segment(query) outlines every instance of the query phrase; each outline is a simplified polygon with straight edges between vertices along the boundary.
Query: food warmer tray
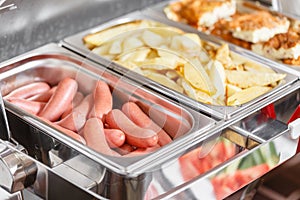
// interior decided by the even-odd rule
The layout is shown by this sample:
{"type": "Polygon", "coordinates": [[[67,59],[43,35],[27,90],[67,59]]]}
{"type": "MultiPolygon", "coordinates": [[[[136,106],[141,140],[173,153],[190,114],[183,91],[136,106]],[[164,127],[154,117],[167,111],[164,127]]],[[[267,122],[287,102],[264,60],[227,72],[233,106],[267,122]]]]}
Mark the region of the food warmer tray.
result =
{"type": "MultiPolygon", "coordinates": [[[[6,94],[20,84],[24,84],[36,80],[44,79],[55,84],[62,78],[68,76],[76,77],[82,88],[89,90],[88,83],[100,78],[112,84],[118,82],[117,87],[125,97],[135,97],[147,105],[165,106],[181,116],[183,121],[187,121],[192,125],[188,132],[165,146],[151,153],[136,157],[118,158],[99,153],[78,142],[39,118],[13,105],[5,100],[1,106],[7,113],[10,132],[2,124],[6,124],[4,115],[1,113],[0,167],[1,177],[0,184],[7,192],[0,190],[0,194],[4,193],[12,198],[39,199],[159,199],[190,199],[226,197],[235,191],[253,181],[293,156],[296,152],[298,136],[294,130],[298,128],[297,123],[287,124],[288,119],[299,105],[300,99],[300,83],[298,75],[293,75],[294,71],[291,71],[271,62],[272,67],[287,73],[289,78],[283,87],[279,87],[276,91],[241,110],[238,114],[228,117],[208,112],[211,108],[203,105],[196,109],[182,95],[176,94],[176,98],[172,98],[166,88],[153,83],[150,87],[140,82],[141,78],[131,73],[125,77],[118,70],[120,66],[110,63],[107,67],[107,61],[97,57],[97,62],[92,61],[77,50],[72,49],[63,42],[59,44],[50,44],[11,59],[0,64],[0,77],[2,95],[6,94]],[[248,168],[249,173],[260,172],[241,184],[224,193],[220,184],[221,179],[246,173],[248,168]],[[216,160],[213,165],[200,170],[199,162],[209,164],[215,154],[224,159],[216,160]],[[196,164],[194,157],[197,153],[196,164]]],[[[259,57],[253,56],[247,54],[247,58],[260,62],[259,57]]],[[[231,51],[240,52],[239,48],[231,46],[231,51]]],[[[170,114],[164,106],[161,111],[166,114],[170,114]]],[[[214,37],[207,40],[214,42],[214,37]]]]}
{"type": "Polygon", "coordinates": [[[201,103],[177,92],[145,77],[109,60],[102,57],[90,51],[83,42],[83,37],[89,34],[104,30],[115,25],[123,24],[129,22],[133,22],[137,20],[150,20],[178,28],[188,33],[195,33],[199,35],[202,40],[217,46],[221,46],[222,41],[214,37],[208,36],[202,33],[200,33],[196,30],[185,25],[181,24],[157,17],[152,12],[151,16],[146,10],[145,12],[137,11],[110,21],[91,29],[86,30],[66,38],[61,43],[63,46],[83,56],[87,59],[94,61],[97,63],[102,64],[113,70],[130,77],[134,79],[134,80],[151,88],[153,87],[160,92],[169,96],[169,97],[180,96],[180,99],[174,99],[181,104],[185,104],[193,108],[198,111],[203,112],[219,119],[228,119],[233,117],[237,117],[241,115],[247,115],[248,112],[262,107],[264,100],[269,101],[268,98],[270,98],[281,89],[289,85],[297,80],[300,74],[295,74],[295,72],[276,63],[263,60],[255,56],[244,55],[241,53],[244,49],[230,45],[230,49],[234,55],[235,54],[243,59],[256,64],[271,67],[275,72],[287,74],[284,84],[280,84],[268,92],[248,102],[238,106],[218,106],[201,103]]]}
{"type": "MultiPolygon", "coordinates": [[[[33,115],[5,101],[5,106],[11,131],[11,138],[2,131],[1,150],[1,166],[7,173],[12,172],[6,179],[1,179],[1,186],[12,193],[23,189],[23,192],[33,194],[40,198],[49,199],[71,198],[76,199],[121,199],[168,198],[173,195],[175,199],[179,199],[183,196],[198,197],[199,187],[195,193],[194,183],[205,181],[211,188],[210,178],[223,172],[234,171],[238,170],[238,163],[244,163],[257,152],[261,153],[268,163],[268,171],[283,162],[295,154],[297,143],[297,138],[291,140],[292,129],[279,119],[272,119],[259,108],[243,116],[226,120],[213,118],[200,113],[184,105],[180,105],[168,97],[158,93],[155,89],[144,88],[140,85],[123,76],[119,87],[134,89],[138,86],[139,90],[135,91],[132,95],[143,95],[148,94],[148,100],[156,100],[156,104],[164,103],[168,107],[181,111],[193,125],[189,132],[175,140],[170,144],[150,154],[129,158],[116,158],[98,153],[69,137],[33,115]],[[210,150],[221,141],[234,148],[231,155],[227,160],[217,164],[203,173],[195,174],[188,178],[181,174],[180,165],[182,159],[188,158],[194,151],[204,147],[210,150]],[[14,172],[14,167],[17,162],[20,170],[14,172]],[[282,148],[282,143],[289,144],[282,148]],[[277,152],[270,156],[273,151],[277,152]]],[[[107,80],[115,81],[120,75],[108,69],[87,60],[55,44],[50,44],[12,59],[1,64],[1,82],[6,84],[2,85],[2,94],[6,93],[18,84],[34,80],[42,77],[51,82],[55,82],[65,76],[77,76],[79,82],[84,80],[83,88],[99,74],[107,80]]],[[[275,110],[284,106],[286,111],[295,109],[299,101],[299,80],[285,89],[281,89],[268,104],[273,103],[275,110]]],[[[213,149],[212,153],[221,153],[213,149]]],[[[184,163],[193,162],[188,159],[184,163]]],[[[201,193],[207,193],[204,189],[201,193]]]]}
{"type": "MultiPolygon", "coordinates": [[[[281,13],[272,9],[271,7],[267,6],[266,7],[263,1],[261,5],[260,3],[256,1],[246,0],[239,0],[241,1],[236,1],[236,10],[242,13],[247,13],[252,12],[258,10],[266,10],[269,12],[279,16],[284,16],[288,18],[289,19],[299,21],[299,19],[297,16],[288,14],[289,13],[281,13]]],[[[169,3],[176,2],[176,0],[172,0],[168,1],[164,1],[160,3],[155,4],[143,10],[143,13],[148,14],[151,16],[161,17],[164,20],[169,20],[165,14],[164,9],[169,3]]],[[[300,70],[299,66],[296,66],[284,64],[280,61],[273,60],[265,57],[245,48],[239,48],[239,52],[244,55],[248,55],[252,56],[257,57],[263,62],[266,63],[271,62],[275,62],[283,65],[295,71],[298,75],[300,70]]],[[[217,36],[210,35],[209,37],[217,37],[221,40],[225,41],[226,42],[230,42],[217,36]]],[[[233,47],[234,46],[238,46],[236,45],[231,43],[233,47]]],[[[185,24],[186,26],[190,27],[192,27],[186,24],[185,24]]],[[[181,22],[177,22],[175,23],[179,23],[181,22]]],[[[185,23],[180,23],[183,24],[185,23]]],[[[191,28],[194,29],[196,28],[191,28]]]]}

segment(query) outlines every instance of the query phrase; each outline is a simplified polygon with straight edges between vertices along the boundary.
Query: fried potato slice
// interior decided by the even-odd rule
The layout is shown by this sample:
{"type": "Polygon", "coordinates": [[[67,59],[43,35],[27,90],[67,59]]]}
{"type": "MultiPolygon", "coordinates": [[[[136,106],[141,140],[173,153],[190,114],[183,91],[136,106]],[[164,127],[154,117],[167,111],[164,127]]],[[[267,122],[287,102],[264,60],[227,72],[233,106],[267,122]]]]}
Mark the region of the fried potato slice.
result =
{"type": "Polygon", "coordinates": [[[152,71],[148,71],[148,74],[147,71],[144,71],[144,75],[150,79],[155,81],[163,85],[180,93],[183,93],[183,88],[178,85],[177,83],[170,79],[166,76],[158,73],[156,73],[152,71]]]}
{"type": "Polygon", "coordinates": [[[99,46],[110,39],[128,31],[134,30],[138,28],[139,27],[141,22],[139,21],[135,21],[133,22],[127,23],[115,26],[96,33],[89,34],[84,37],[83,40],[86,43],[95,46],[99,46]]]}
{"type": "Polygon", "coordinates": [[[243,104],[250,101],[267,92],[273,88],[269,87],[259,86],[255,86],[239,91],[241,92],[237,92],[231,96],[227,99],[227,105],[230,106],[235,106],[243,104]]]}
{"type": "Polygon", "coordinates": [[[263,66],[258,64],[256,64],[252,62],[246,62],[245,64],[244,62],[244,67],[247,71],[256,72],[271,73],[277,73],[274,70],[268,67],[263,66]]]}
{"type": "Polygon", "coordinates": [[[226,70],[227,81],[231,84],[239,87],[243,89],[255,86],[267,86],[273,83],[281,80],[285,78],[286,74],[265,73],[252,72],[246,71],[236,71],[226,70]]]}
{"type": "Polygon", "coordinates": [[[226,84],[226,93],[227,97],[229,97],[233,95],[238,92],[242,91],[242,89],[234,85],[228,84],[226,84]]]}
{"type": "Polygon", "coordinates": [[[194,87],[206,93],[211,96],[211,95],[215,93],[215,89],[210,80],[205,70],[202,65],[197,59],[194,59],[190,61],[192,62],[187,62],[184,66],[184,76],[187,81],[194,87]]]}

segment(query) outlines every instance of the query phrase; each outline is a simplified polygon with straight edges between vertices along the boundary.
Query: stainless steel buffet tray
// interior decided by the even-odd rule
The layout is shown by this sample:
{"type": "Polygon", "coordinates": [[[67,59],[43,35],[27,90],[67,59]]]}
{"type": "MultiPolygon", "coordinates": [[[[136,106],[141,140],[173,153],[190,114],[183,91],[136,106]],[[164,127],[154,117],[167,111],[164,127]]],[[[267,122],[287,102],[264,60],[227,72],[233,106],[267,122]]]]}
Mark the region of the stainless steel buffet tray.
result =
{"type": "MultiPolygon", "coordinates": [[[[148,106],[154,112],[159,112],[168,116],[177,118],[179,121],[190,124],[190,129],[186,135],[192,134],[188,137],[197,137],[201,135],[205,135],[210,126],[214,126],[216,122],[215,120],[186,107],[165,99],[160,95],[150,91],[124,77],[105,69],[99,65],[95,66],[84,59],[75,56],[54,44],[50,44],[20,57],[4,63],[1,68],[0,81],[1,79],[1,90],[4,95],[18,87],[36,81],[45,81],[51,85],[55,85],[61,80],[66,77],[74,78],[78,83],[79,90],[84,94],[90,93],[94,86],[95,81],[99,79],[105,81],[113,88],[114,104],[114,108],[119,108],[122,103],[134,98],[141,104],[148,106]]],[[[113,157],[99,154],[86,147],[66,138],[61,134],[51,130],[51,125],[47,124],[37,117],[24,111],[8,102],[6,102],[7,108],[21,118],[29,123],[36,124],[37,127],[43,127],[55,138],[64,141],[71,146],[75,147],[86,155],[94,155],[96,159],[100,162],[106,163],[106,167],[116,171],[121,174],[128,174],[134,167],[146,164],[156,157],[155,154],[159,155],[169,151],[168,148],[162,148],[156,153],[146,156],[139,156],[131,158],[113,157]],[[152,159],[146,157],[151,156],[152,159]]],[[[183,138],[178,140],[182,142],[177,143],[175,139],[173,144],[169,144],[174,146],[183,145],[184,135],[183,138]]]]}
{"type": "MultiPolygon", "coordinates": [[[[299,20],[296,16],[290,15],[286,13],[281,13],[263,5],[256,1],[244,0],[238,0],[240,1],[236,1],[236,10],[241,13],[248,13],[259,10],[265,10],[275,15],[280,16],[284,16],[288,18],[289,20],[294,21],[299,21],[299,20]]],[[[293,70],[299,75],[300,67],[295,65],[293,65],[283,64],[282,61],[278,60],[270,59],[265,57],[245,48],[240,47],[241,50],[238,50],[238,52],[246,56],[249,55],[252,57],[258,57],[260,61],[264,63],[268,63],[270,62],[274,64],[274,63],[278,63],[293,70]]],[[[158,3],[143,10],[143,12],[147,15],[153,16],[160,17],[164,20],[171,20],[166,17],[166,16],[164,12],[164,8],[170,3],[178,1],[171,0],[170,1],[166,1],[159,3],[158,3]]],[[[206,34],[207,34],[213,37],[217,37],[220,38],[218,39],[231,43],[226,39],[210,34],[208,30],[206,34]]],[[[237,44],[232,44],[231,42],[232,46],[237,46],[237,44]]],[[[175,22],[178,23],[184,24],[183,22],[175,22]]],[[[185,25],[188,26],[190,25],[185,25]]],[[[195,29],[197,28],[192,28],[195,29]]]]}
{"type": "MultiPolygon", "coordinates": [[[[261,151],[276,139],[289,143],[287,148],[276,148],[275,160],[266,153],[265,158],[270,164],[270,169],[294,155],[297,141],[288,139],[290,131],[286,124],[268,117],[263,122],[259,116],[264,116],[259,107],[246,114],[226,120],[214,119],[204,115],[159,93],[154,90],[145,88],[123,76],[77,55],[55,44],[50,44],[0,64],[1,89],[4,95],[17,86],[37,80],[46,80],[53,85],[62,78],[67,76],[76,77],[81,89],[90,90],[89,83],[99,79],[105,80],[112,86],[116,86],[120,91],[145,103],[156,106],[160,105],[162,110],[167,107],[184,118],[192,124],[191,131],[167,145],[150,154],[129,158],[108,156],[94,151],[86,146],[79,143],[38,118],[5,101],[5,103],[13,139],[25,147],[30,157],[38,166],[38,177],[45,169],[49,177],[58,176],[66,182],[73,184],[81,190],[98,199],[129,199],[158,198],[178,194],[182,189],[174,191],[174,188],[185,188],[196,180],[203,180],[208,174],[215,175],[219,173],[221,169],[228,167],[236,171],[236,165],[256,151],[261,151]],[[210,153],[222,156],[223,151],[212,149],[218,140],[226,140],[232,153],[227,159],[217,163],[203,172],[194,174],[189,179],[182,179],[183,175],[178,166],[181,160],[198,148],[204,148],[204,158],[210,153]],[[250,127],[242,125],[250,121],[259,123],[255,132],[250,127]],[[272,134],[264,136],[265,130],[274,130],[272,134]]],[[[281,105],[282,101],[291,100],[299,103],[299,89],[300,85],[299,81],[280,92],[267,102],[281,105]]],[[[45,193],[41,192],[39,187],[32,186],[31,190],[43,197],[48,197],[45,193]]],[[[194,164],[193,160],[185,159],[185,163],[189,165],[194,164]]],[[[290,104],[286,110],[294,109],[294,104],[290,104]]],[[[196,195],[188,191],[185,195],[191,196],[196,195]]]]}
{"type": "Polygon", "coordinates": [[[121,17],[108,22],[91,29],[87,30],[66,38],[61,42],[63,46],[91,60],[104,65],[138,82],[156,90],[172,98],[179,96],[180,98],[176,99],[180,104],[184,104],[196,110],[220,119],[229,119],[235,116],[248,114],[248,112],[256,109],[264,105],[263,101],[268,98],[272,98],[273,95],[289,85],[294,83],[299,77],[287,69],[278,64],[263,60],[258,57],[241,54],[244,50],[240,48],[230,45],[231,54],[243,60],[245,60],[255,64],[272,68],[275,72],[287,74],[286,78],[284,79],[284,83],[280,84],[268,92],[244,104],[237,106],[218,106],[201,103],[189,97],[164,86],[145,77],[129,70],[126,68],[121,66],[90,51],[83,42],[83,37],[89,34],[97,32],[113,26],[122,24],[128,22],[147,19],[181,29],[185,32],[198,34],[203,41],[216,46],[220,46],[223,42],[217,38],[208,36],[190,27],[164,19],[160,17],[156,17],[154,13],[150,14],[147,10],[142,13],[138,11],[121,17]]]}

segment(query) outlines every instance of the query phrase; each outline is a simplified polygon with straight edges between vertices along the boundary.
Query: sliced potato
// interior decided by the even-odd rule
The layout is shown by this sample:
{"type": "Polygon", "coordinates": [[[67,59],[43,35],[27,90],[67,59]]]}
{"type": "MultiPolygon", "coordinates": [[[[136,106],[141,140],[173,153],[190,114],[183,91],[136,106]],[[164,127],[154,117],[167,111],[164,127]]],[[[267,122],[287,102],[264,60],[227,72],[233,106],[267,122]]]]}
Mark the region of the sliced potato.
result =
{"type": "Polygon", "coordinates": [[[200,91],[201,90],[196,90],[196,100],[203,103],[209,104],[213,104],[214,100],[213,102],[213,98],[204,92],[200,91]]]}
{"type": "Polygon", "coordinates": [[[220,62],[216,60],[211,62],[208,65],[208,73],[211,81],[216,89],[216,94],[214,94],[214,97],[217,99],[221,99],[224,103],[225,98],[226,88],[226,76],[224,68],[221,62],[220,62]]]}
{"type": "Polygon", "coordinates": [[[146,76],[152,80],[153,80],[169,88],[179,92],[182,93],[183,93],[183,88],[181,87],[172,80],[170,79],[166,76],[161,74],[155,73],[149,73],[145,74],[146,76]]]}
{"type": "Polygon", "coordinates": [[[169,78],[172,79],[178,78],[179,76],[179,74],[174,70],[168,70],[165,75],[169,78]]]}
{"type": "Polygon", "coordinates": [[[109,40],[114,37],[119,35],[125,32],[137,29],[139,26],[141,22],[142,21],[137,21],[133,22],[127,23],[112,27],[96,33],[90,34],[86,36],[83,38],[84,42],[94,46],[99,46],[104,43],[104,42],[109,40]]]}
{"type": "Polygon", "coordinates": [[[177,66],[177,61],[173,59],[167,59],[160,57],[156,57],[158,58],[144,60],[142,63],[140,63],[141,68],[146,69],[166,70],[171,69],[175,69],[177,66]]]}
{"type": "Polygon", "coordinates": [[[110,47],[111,44],[109,43],[105,43],[107,44],[104,44],[100,46],[93,49],[92,52],[96,53],[94,54],[103,55],[108,54],[110,47]]]}
{"type": "Polygon", "coordinates": [[[117,59],[121,61],[122,62],[128,61],[135,62],[141,62],[145,61],[147,57],[151,50],[150,48],[141,48],[127,52],[123,52],[125,53],[119,55],[117,59]]]}
{"type": "Polygon", "coordinates": [[[119,54],[123,52],[122,45],[122,40],[121,39],[113,41],[109,50],[109,54],[119,54]]]}
{"type": "Polygon", "coordinates": [[[208,104],[213,104],[213,100],[211,96],[210,96],[206,93],[199,90],[194,89],[188,82],[183,79],[181,79],[181,84],[186,94],[193,99],[194,99],[200,102],[208,104]]]}
{"type": "Polygon", "coordinates": [[[261,65],[250,62],[246,62],[244,63],[244,67],[247,71],[256,72],[272,73],[277,73],[274,70],[268,67],[265,67],[261,65]]]}
{"type": "Polygon", "coordinates": [[[227,105],[229,106],[233,106],[240,105],[252,100],[261,95],[267,92],[272,89],[271,87],[255,86],[243,90],[239,92],[237,92],[233,95],[228,98],[227,101],[227,105]]]}
{"type": "Polygon", "coordinates": [[[285,78],[286,75],[284,74],[264,73],[253,72],[243,71],[234,71],[226,70],[226,74],[228,83],[232,84],[241,88],[247,88],[255,86],[266,86],[273,83],[281,80],[285,78]]]}
{"type": "Polygon", "coordinates": [[[230,55],[230,51],[228,45],[229,44],[223,44],[222,46],[217,49],[216,56],[215,58],[224,65],[226,66],[230,66],[232,62],[230,55]]]}
{"type": "Polygon", "coordinates": [[[199,48],[202,48],[202,43],[200,38],[197,34],[193,33],[184,33],[183,36],[186,37],[196,44],[199,48]]]}
{"type": "Polygon", "coordinates": [[[209,95],[212,95],[215,91],[213,86],[206,72],[200,62],[194,59],[193,58],[192,62],[189,62],[184,65],[184,76],[187,81],[194,87],[200,90],[201,90],[209,95]]]}
{"type": "Polygon", "coordinates": [[[142,34],[141,39],[142,37],[143,42],[150,47],[158,47],[164,43],[164,38],[159,35],[155,33],[148,30],[145,30],[142,34]]]}
{"type": "Polygon", "coordinates": [[[234,85],[230,84],[226,84],[226,96],[229,97],[236,93],[241,91],[242,89],[234,85]]]}
{"type": "MultiPolygon", "coordinates": [[[[170,48],[174,50],[180,51],[195,50],[195,49],[200,50],[201,48],[201,46],[194,41],[192,40],[188,37],[184,35],[178,35],[173,37],[171,41],[170,48]]],[[[187,53],[186,51],[185,53],[187,53]]]]}
{"type": "Polygon", "coordinates": [[[123,50],[126,51],[138,48],[144,46],[144,44],[139,38],[135,37],[129,37],[125,39],[123,43],[123,50]]]}

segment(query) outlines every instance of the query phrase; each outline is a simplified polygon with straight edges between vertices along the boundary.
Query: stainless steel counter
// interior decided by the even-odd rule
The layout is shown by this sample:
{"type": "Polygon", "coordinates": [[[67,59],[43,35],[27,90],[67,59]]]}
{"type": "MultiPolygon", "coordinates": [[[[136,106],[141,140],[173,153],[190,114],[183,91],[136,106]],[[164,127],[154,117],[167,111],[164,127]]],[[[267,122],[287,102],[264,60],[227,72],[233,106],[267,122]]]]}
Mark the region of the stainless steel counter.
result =
{"type": "Polygon", "coordinates": [[[67,36],[88,28],[99,24],[103,22],[134,10],[140,9],[159,1],[160,0],[74,0],[53,0],[49,1],[45,0],[8,0],[4,1],[0,0],[0,62],[50,42],[56,42],[67,36]]]}

